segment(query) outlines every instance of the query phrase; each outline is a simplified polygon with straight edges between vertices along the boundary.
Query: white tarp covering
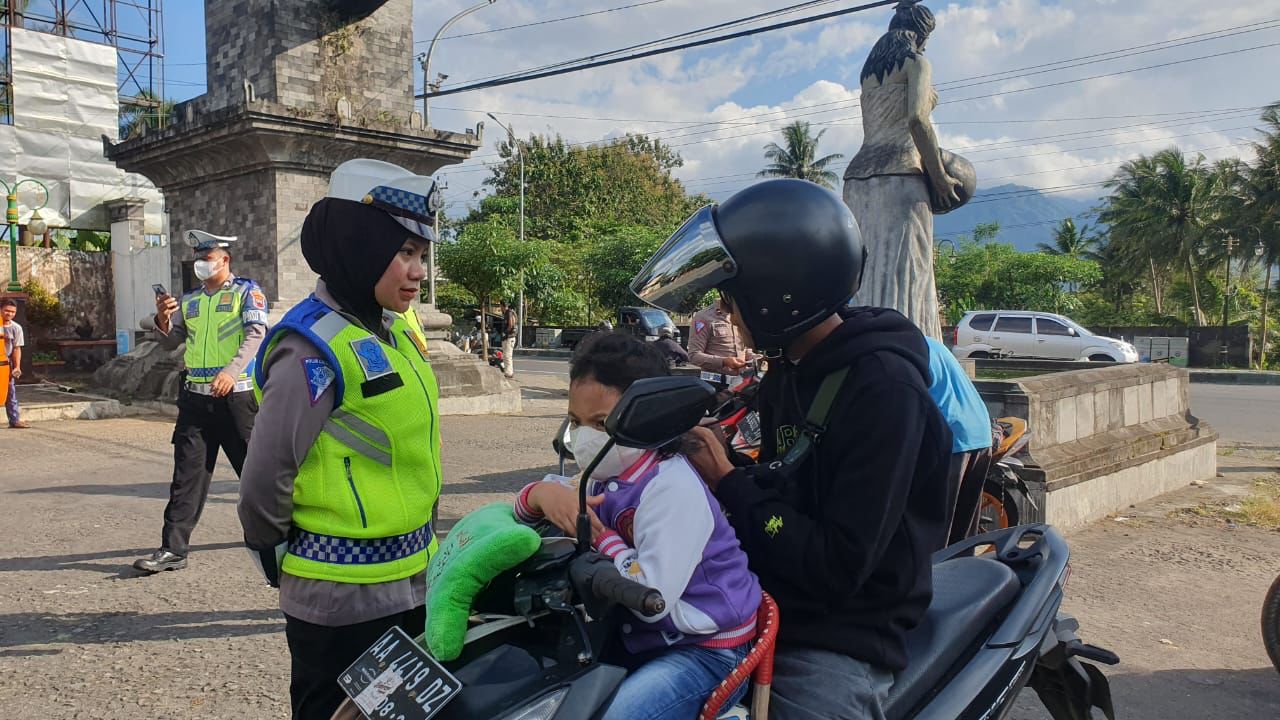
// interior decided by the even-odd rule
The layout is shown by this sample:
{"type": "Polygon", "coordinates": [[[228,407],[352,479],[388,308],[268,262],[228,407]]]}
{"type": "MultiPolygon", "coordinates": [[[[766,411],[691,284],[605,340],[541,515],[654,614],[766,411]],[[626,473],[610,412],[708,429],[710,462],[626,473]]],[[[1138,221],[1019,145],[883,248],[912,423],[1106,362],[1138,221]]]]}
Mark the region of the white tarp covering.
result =
{"type": "MultiPolygon", "coordinates": [[[[40,211],[50,227],[107,230],[111,223],[103,202],[122,197],[144,197],[147,234],[165,233],[162,194],[143,176],[123,172],[103,156],[102,134],[114,139],[118,136],[117,58],[115,48],[56,35],[13,28],[11,34],[13,126],[0,125],[0,176],[8,183],[25,178],[37,179],[50,188],[48,207],[40,211]]],[[[19,193],[22,223],[29,217],[28,203],[40,201],[40,191],[28,182],[19,193]]]]}

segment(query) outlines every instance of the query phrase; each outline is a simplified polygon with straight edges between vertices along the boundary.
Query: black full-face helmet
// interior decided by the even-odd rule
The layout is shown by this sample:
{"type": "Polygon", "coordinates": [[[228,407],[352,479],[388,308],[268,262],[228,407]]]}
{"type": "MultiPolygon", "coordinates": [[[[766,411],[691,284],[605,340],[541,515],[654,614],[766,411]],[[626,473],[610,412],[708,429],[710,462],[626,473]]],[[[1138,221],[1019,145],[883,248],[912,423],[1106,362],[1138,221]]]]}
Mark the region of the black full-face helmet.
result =
{"type": "Polygon", "coordinates": [[[675,313],[692,313],[701,307],[708,292],[715,289],[730,297],[738,315],[749,331],[757,350],[777,353],[849,302],[860,285],[866,253],[854,215],[836,194],[814,183],[793,179],[764,180],[737,193],[720,205],[709,205],[697,211],[664,244],[632,281],[630,288],[642,301],[675,313]]]}

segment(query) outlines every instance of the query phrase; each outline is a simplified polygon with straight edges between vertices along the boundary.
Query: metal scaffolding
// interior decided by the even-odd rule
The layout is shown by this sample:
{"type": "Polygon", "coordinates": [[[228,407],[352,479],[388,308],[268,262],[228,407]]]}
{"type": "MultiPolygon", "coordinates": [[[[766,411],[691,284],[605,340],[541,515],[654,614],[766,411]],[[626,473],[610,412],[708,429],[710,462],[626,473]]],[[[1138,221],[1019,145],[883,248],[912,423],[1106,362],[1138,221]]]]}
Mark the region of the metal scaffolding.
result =
{"type": "Polygon", "coordinates": [[[147,110],[161,108],[164,100],[163,63],[163,0],[0,0],[0,97],[0,124],[11,123],[11,91],[12,73],[9,28],[19,28],[65,36],[114,47],[117,55],[117,87],[121,105],[147,110]]]}

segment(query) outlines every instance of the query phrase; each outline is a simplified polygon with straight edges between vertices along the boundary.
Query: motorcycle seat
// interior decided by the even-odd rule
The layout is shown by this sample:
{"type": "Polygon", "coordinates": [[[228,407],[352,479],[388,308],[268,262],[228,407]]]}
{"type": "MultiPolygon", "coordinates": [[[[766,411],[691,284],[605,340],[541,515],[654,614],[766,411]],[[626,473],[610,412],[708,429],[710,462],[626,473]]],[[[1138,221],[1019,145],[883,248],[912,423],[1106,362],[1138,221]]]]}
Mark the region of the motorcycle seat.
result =
{"type": "Polygon", "coordinates": [[[904,718],[933,690],[972,645],[976,635],[985,631],[1001,612],[1011,605],[1022,588],[1014,572],[998,561],[976,557],[960,557],[933,566],[933,595],[931,603],[918,625],[907,634],[908,668],[896,674],[884,711],[889,720],[904,718]]]}

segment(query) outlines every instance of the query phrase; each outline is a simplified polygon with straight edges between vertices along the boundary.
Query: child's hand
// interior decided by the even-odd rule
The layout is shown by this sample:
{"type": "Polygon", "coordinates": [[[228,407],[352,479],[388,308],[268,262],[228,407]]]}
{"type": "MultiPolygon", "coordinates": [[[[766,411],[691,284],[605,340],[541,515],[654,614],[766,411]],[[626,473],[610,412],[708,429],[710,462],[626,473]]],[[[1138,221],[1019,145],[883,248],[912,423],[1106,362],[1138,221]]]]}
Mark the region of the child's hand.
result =
{"type": "MultiPolygon", "coordinates": [[[[539,512],[549,521],[559,528],[569,537],[576,537],[576,529],[578,510],[577,491],[557,483],[544,482],[538,484],[529,493],[527,500],[534,511],[539,512]]],[[[605,500],[603,495],[587,497],[588,513],[592,526],[593,538],[604,531],[604,526],[591,508],[599,506],[605,500]]]]}

